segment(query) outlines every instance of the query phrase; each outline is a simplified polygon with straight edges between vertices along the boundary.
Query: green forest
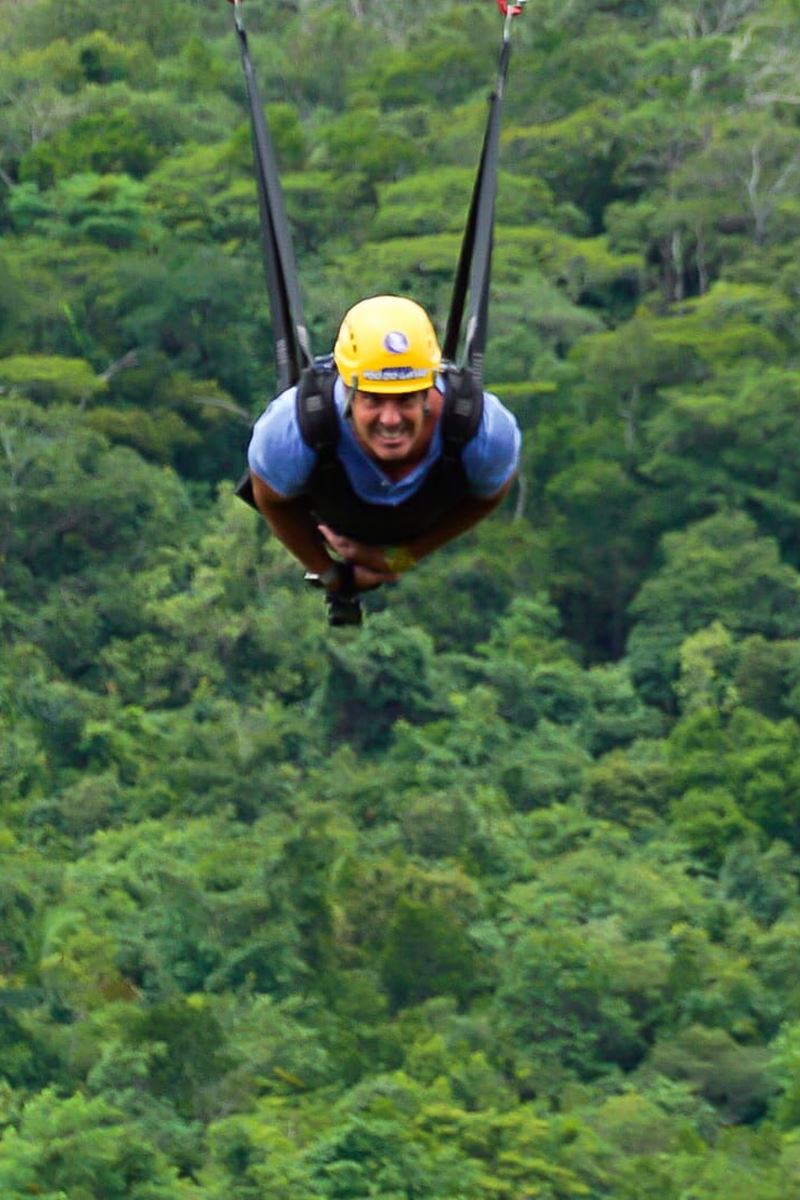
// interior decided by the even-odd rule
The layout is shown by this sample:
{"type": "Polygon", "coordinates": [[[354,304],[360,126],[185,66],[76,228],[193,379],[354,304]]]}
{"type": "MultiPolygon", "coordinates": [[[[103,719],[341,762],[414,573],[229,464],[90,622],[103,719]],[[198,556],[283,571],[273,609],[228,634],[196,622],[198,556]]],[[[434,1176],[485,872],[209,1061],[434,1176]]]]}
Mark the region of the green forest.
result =
{"type": "MultiPolygon", "coordinates": [[[[800,1195],[800,431],[800,1],[784,0],[532,0],[517,21],[504,117],[486,379],[523,430],[521,474],[500,512],[367,600],[363,628],[331,631],[297,564],[234,493],[250,426],[276,385],[246,101],[231,7],[222,0],[17,0],[0,8],[0,1197],[15,1200],[786,1200],[800,1195]]],[[[412,296],[443,331],[504,23],[493,0],[248,0],[244,16],[277,155],[315,351],[327,352],[346,308],[376,291],[412,296]]]]}

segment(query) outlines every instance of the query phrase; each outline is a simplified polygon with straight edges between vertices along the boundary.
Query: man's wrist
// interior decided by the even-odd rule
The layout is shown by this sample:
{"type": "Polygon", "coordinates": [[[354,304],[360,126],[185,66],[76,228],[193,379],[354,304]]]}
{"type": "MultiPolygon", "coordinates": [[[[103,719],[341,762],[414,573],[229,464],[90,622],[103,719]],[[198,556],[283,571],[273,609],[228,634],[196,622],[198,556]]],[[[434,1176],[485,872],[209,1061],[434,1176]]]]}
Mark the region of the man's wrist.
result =
{"type": "Polygon", "coordinates": [[[390,547],[384,551],[384,558],[389,569],[394,574],[401,574],[409,570],[416,565],[417,560],[408,548],[404,546],[390,547]]]}
{"type": "Polygon", "coordinates": [[[326,589],[330,589],[340,579],[339,568],[339,564],[332,559],[324,571],[317,573],[320,582],[326,589]]]}
{"type": "Polygon", "coordinates": [[[306,571],[304,578],[307,583],[316,588],[323,588],[328,591],[333,590],[339,583],[341,579],[341,564],[333,560],[329,560],[328,566],[323,568],[321,571],[311,570],[306,571]]]}
{"type": "Polygon", "coordinates": [[[334,594],[350,597],[354,595],[357,590],[354,565],[349,562],[334,560],[321,572],[306,572],[305,581],[315,588],[324,588],[329,595],[334,594]]]}

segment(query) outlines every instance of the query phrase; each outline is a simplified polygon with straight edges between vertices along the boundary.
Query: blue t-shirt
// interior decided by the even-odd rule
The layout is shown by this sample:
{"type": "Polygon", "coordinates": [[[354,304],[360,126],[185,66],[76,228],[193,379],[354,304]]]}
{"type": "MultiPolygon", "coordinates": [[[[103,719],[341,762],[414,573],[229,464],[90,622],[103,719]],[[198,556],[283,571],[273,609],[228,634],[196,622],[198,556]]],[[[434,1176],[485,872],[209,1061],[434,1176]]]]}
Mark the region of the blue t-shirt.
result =
{"type": "MultiPolygon", "coordinates": [[[[249,466],[256,475],[279,495],[289,498],[302,494],[316,464],[317,454],[303,441],[296,415],[296,388],[292,387],[274,399],[255,424],[248,452],[249,466]]],[[[396,481],[387,478],[378,463],[363,450],[345,417],[346,397],[343,381],[337,377],[334,389],[334,399],[339,414],[340,430],[337,453],[355,493],[368,504],[396,506],[404,502],[419,489],[432,465],[441,454],[441,428],[437,425],[426,455],[409,474],[396,481]]],[[[478,431],[464,449],[462,460],[473,496],[487,499],[496,494],[509,479],[517,468],[521,437],[515,418],[492,393],[484,393],[483,417],[478,431]]]]}

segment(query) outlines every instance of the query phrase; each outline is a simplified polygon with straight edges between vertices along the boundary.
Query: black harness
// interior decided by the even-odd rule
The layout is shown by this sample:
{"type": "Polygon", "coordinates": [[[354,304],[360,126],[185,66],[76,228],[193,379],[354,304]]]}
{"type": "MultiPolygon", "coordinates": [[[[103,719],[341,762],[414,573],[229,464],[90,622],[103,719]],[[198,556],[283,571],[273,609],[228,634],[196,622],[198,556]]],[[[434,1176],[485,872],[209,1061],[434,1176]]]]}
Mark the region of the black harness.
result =
{"type": "Polygon", "coordinates": [[[406,543],[422,535],[438,524],[445,515],[470,495],[470,485],[462,462],[464,449],[476,434],[483,416],[483,394],[473,383],[469,372],[452,369],[447,373],[440,425],[443,450],[429,470],[424,481],[411,497],[397,505],[368,504],[355,493],[337,451],[342,421],[333,398],[337,373],[329,358],[302,372],[296,398],[296,416],[303,440],[317,454],[317,461],[305,489],[309,510],[317,522],[328,525],[338,533],[364,543],[388,546],[406,543]]]}

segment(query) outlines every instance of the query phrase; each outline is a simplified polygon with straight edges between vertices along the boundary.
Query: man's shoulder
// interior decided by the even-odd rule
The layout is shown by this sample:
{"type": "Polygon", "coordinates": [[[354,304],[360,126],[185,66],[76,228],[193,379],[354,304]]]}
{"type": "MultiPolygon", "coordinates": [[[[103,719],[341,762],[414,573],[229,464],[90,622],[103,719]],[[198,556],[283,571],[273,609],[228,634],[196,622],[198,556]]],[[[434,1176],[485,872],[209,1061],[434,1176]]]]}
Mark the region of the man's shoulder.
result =
{"type": "Polygon", "coordinates": [[[315,457],[313,450],[304,441],[298,424],[296,407],[297,387],[291,387],[273,399],[264,412],[255,423],[248,451],[248,459],[251,469],[273,489],[284,495],[292,495],[301,491],[314,465],[315,457]]]}
{"type": "Polygon", "coordinates": [[[296,400],[297,388],[293,386],[281,393],[272,400],[256,421],[253,428],[252,441],[267,444],[279,441],[286,446],[299,435],[296,418],[296,400]]]}
{"type": "Polygon", "coordinates": [[[483,410],[479,427],[474,437],[465,448],[463,460],[474,494],[486,497],[496,494],[515,472],[518,464],[521,439],[519,428],[515,418],[494,393],[483,392],[483,410]]]}
{"type": "Polygon", "coordinates": [[[496,394],[486,391],[483,394],[484,403],[482,423],[489,436],[499,436],[502,431],[517,427],[516,419],[510,409],[505,406],[496,394]]]}

